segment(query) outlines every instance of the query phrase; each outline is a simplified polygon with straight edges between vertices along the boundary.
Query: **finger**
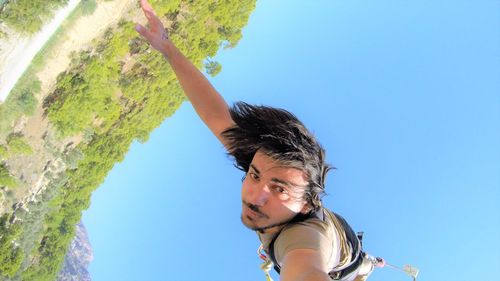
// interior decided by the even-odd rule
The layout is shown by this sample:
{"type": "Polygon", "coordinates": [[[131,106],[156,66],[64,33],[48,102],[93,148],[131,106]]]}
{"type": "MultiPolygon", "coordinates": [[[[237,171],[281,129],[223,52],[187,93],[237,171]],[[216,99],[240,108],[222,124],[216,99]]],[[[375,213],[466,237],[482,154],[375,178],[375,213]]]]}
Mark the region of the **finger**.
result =
{"type": "Polygon", "coordinates": [[[147,40],[150,41],[151,36],[152,36],[150,31],[148,29],[143,26],[139,24],[136,24],[135,29],[139,34],[147,40]]]}
{"type": "Polygon", "coordinates": [[[147,12],[151,12],[149,13],[155,14],[155,13],[152,7],[147,0],[141,0],[141,6],[144,12],[146,13],[147,12]]]}
{"type": "MultiPolygon", "coordinates": [[[[153,11],[150,5],[149,8],[143,9],[143,11],[152,29],[152,31],[154,31],[158,29],[162,29],[163,28],[163,24],[162,23],[155,13],[154,10],[153,11]]],[[[144,0],[146,3],[148,2],[144,0]]]]}
{"type": "Polygon", "coordinates": [[[154,24],[156,25],[161,24],[161,22],[154,12],[149,11],[145,11],[144,13],[150,24],[154,24]]]}
{"type": "Polygon", "coordinates": [[[148,21],[151,25],[154,24],[155,24],[155,19],[156,15],[153,9],[149,3],[145,0],[141,0],[140,2],[142,10],[148,21]]]}

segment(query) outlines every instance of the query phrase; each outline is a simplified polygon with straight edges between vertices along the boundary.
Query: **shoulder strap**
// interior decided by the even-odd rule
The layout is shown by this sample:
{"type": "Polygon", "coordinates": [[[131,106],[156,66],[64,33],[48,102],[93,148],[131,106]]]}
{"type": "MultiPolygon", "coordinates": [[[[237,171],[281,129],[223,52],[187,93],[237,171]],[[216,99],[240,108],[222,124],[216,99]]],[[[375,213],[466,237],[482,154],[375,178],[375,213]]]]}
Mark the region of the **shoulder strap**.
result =
{"type": "Polygon", "coordinates": [[[345,219],[341,216],[335,213],[333,213],[338,220],[341,224],[344,231],[346,235],[347,240],[351,250],[351,262],[337,268],[334,268],[329,274],[332,279],[340,281],[345,280],[351,279],[352,275],[356,274],[356,271],[361,264],[363,259],[363,255],[361,242],[358,237],[358,236],[352,229],[345,219]]]}

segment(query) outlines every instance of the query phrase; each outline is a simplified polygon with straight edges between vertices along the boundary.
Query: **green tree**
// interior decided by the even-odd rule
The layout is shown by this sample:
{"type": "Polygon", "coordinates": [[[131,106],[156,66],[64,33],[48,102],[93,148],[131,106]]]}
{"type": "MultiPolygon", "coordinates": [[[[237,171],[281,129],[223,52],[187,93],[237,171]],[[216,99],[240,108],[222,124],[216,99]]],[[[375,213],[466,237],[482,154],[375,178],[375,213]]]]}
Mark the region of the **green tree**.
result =
{"type": "Polygon", "coordinates": [[[213,77],[214,77],[222,70],[222,66],[219,62],[211,60],[207,60],[204,65],[204,67],[207,73],[213,77]]]}
{"type": "Polygon", "coordinates": [[[0,160],[5,159],[7,159],[9,155],[9,153],[5,145],[0,145],[0,160]]]}
{"type": "Polygon", "coordinates": [[[83,157],[83,153],[78,149],[74,149],[64,154],[63,158],[69,170],[70,169],[76,169],[78,166],[78,161],[82,159],[83,157]]]}
{"type": "Polygon", "coordinates": [[[34,95],[40,91],[40,81],[37,79],[33,79],[29,74],[25,73],[16,84],[16,87],[11,92],[4,103],[0,104],[0,135],[4,136],[10,133],[13,122],[23,115],[29,116],[33,114],[36,108],[38,102],[34,95]]]}
{"type": "Polygon", "coordinates": [[[35,110],[37,105],[37,101],[33,93],[35,92],[39,92],[40,90],[40,81],[36,80],[34,81],[33,81],[29,88],[22,89],[20,95],[16,95],[16,97],[14,100],[16,107],[23,113],[27,115],[31,115],[33,114],[35,110]]]}
{"type": "Polygon", "coordinates": [[[17,187],[18,184],[16,179],[12,176],[11,176],[9,171],[5,164],[4,163],[0,163],[0,186],[6,186],[12,188],[17,187]]]}
{"type": "Polygon", "coordinates": [[[31,147],[24,139],[22,135],[16,134],[11,134],[7,139],[7,145],[10,153],[13,154],[32,154],[33,152],[31,147]]]}
{"type": "Polygon", "coordinates": [[[15,240],[20,236],[21,232],[21,226],[18,224],[9,224],[10,215],[4,214],[0,219],[0,275],[7,277],[13,277],[20,267],[23,260],[24,254],[20,248],[16,245],[15,240]]]}

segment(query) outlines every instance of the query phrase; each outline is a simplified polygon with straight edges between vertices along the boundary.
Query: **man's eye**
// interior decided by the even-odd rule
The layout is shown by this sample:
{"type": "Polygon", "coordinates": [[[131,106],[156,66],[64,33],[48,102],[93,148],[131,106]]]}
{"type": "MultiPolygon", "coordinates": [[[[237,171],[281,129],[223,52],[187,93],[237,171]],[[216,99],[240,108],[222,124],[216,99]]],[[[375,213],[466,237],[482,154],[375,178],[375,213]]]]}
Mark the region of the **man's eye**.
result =
{"type": "Polygon", "coordinates": [[[279,193],[286,194],[288,193],[286,189],[280,186],[275,186],[274,189],[279,193]]]}
{"type": "Polygon", "coordinates": [[[251,172],[247,173],[249,174],[251,178],[255,180],[259,178],[259,176],[255,173],[251,172]]]}

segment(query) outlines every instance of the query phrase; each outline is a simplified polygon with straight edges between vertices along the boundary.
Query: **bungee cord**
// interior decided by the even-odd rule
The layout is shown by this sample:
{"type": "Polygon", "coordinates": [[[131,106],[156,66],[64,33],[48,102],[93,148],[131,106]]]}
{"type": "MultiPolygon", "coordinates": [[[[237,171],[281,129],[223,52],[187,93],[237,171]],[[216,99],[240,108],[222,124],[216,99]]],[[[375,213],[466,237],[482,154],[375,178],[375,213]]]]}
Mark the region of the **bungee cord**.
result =
{"type": "Polygon", "coordinates": [[[416,281],[419,271],[419,269],[411,265],[404,265],[403,268],[390,264],[386,262],[385,265],[386,266],[393,269],[401,271],[405,273],[413,278],[413,281],[416,281]]]}
{"type": "MultiPolygon", "coordinates": [[[[401,271],[412,277],[412,281],[416,281],[419,271],[419,269],[413,266],[408,264],[403,266],[402,268],[391,264],[387,263],[385,259],[378,257],[374,257],[367,254],[366,258],[370,260],[373,266],[372,270],[377,267],[382,268],[387,267],[396,270],[401,271]]],[[[267,281],[273,281],[272,276],[271,278],[270,272],[273,266],[273,263],[269,257],[265,254],[263,248],[262,243],[257,250],[257,255],[264,261],[260,266],[264,273],[267,281]]]]}

